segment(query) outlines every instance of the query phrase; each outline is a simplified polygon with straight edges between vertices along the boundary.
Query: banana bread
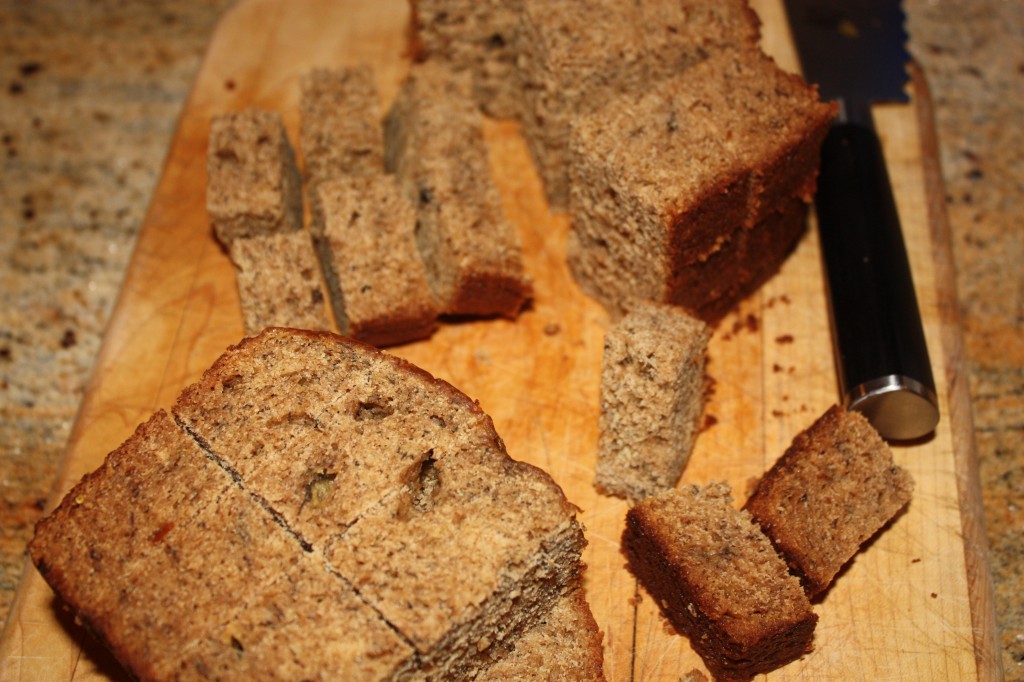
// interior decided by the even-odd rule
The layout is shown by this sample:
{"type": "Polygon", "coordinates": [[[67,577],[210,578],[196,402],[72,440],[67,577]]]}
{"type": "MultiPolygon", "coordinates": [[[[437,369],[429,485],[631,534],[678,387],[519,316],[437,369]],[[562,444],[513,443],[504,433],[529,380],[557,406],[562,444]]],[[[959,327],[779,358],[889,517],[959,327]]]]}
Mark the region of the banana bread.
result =
{"type": "Polygon", "coordinates": [[[383,170],[383,144],[380,99],[370,66],[364,65],[331,69],[319,68],[306,73],[300,80],[300,143],[303,156],[303,171],[307,184],[312,187],[324,180],[344,175],[378,174],[383,170]]]}
{"type": "Polygon", "coordinates": [[[29,552],[43,575],[138,678],[146,680],[180,676],[295,679],[412,680],[470,680],[502,656],[522,634],[548,618],[555,604],[578,585],[583,536],[572,506],[545,472],[509,458],[490,420],[470,398],[408,363],[358,342],[328,333],[273,328],[228,349],[197,383],[182,391],[170,417],[159,413],[66,496],[57,511],[40,523],[29,552]]]}
{"type": "Polygon", "coordinates": [[[679,479],[692,451],[703,412],[706,391],[705,364],[710,331],[705,323],[673,305],[637,300],[630,303],[629,312],[612,327],[605,336],[600,395],[600,431],[595,479],[598,491],[636,501],[674,486],[679,479]]]}
{"type": "Polygon", "coordinates": [[[246,333],[252,336],[268,326],[284,326],[326,331],[331,329],[331,321],[327,311],[325,291],[315,250],[309,233],[304,230],[235,238],[230,244],[229,253],[236,270],[236,279],[246,333]]]}
{"type": "Polygon", "coordinates": [[[375,175],[351,176],[322,182],[314,188],[313,230],[321,236],[317,241],[320,258],[330,291],[336,321],[342,333],[377,346],[400,344],[430,336],[437,327],[438,309],[428,285],[426,271],[415,243],[416,212],[412,205],[400,194],[392,176],[379,172],[375,175]]]}
{"type": "Polygon", "coordinates": [[[532,283],[525,273],[516,227],[506,219],[491,174],[486,146],[482,132],[482,117],[471,98],[469,74],[457,73],[440,64],[429,62],[414,66],[385,118],[385,168],[396,173],[402,192],[417,206],[419,221],[416,237],[428,274],[428,280],[443,313],[453,315],[500,315],[514,319],[532,294],[532,283]]]}
{"type": "Polygon", "coordinates": [[[747,513],[733,507],[729,486],[714,482],[706,487],[687,485],[645,499],[629,510],[623,540],[630,567],[673,625],[689,637],[690,643],[716,677],[726,679],[746,679],[782,666],[810,651],[817,618],[800,584],[747,513]]]}
{"type": "Polygon", "coordinates": [[[714,3],[690,0],[642,0],[638,3],[615,0],[588,0],[552,3],[547,0],[522,0],[522,22],[519,39],[524,101],[523,132],[541,177],[551,206],[565,209],[568,201],[568,165],[570,133],[574,118],[596,111],[620,94],[635,98],[664,77],[684,71],[725,46],[757,44],[760,22],[745,0],[730,0],[714,3]]]}
{"type": "Polygon", "coordinates": [[[476,103],[487,115],[497,118],[520,118],[522,110],[522,93],[521,74],[518,65],[518,44],[520,5],[518,1],[496,0],[410,0],[414,31],[427,58],[444,62],[455,69],[468,71],[472,76],[472,90],[476,103]]]}
{"type": "Polygon", "coordinates": [[[874,535],[910,501],[914,482],[906,471],[894,463],[890,448],[860,413],[833,406],[807,429],[796,436],[784,454],[761,479],[745,506],[800,578],[809,596],[814,596],[825,590],[839,571],[870,537],[874,535]]]}
{"type": "Polygon", "coordinates": [[[207,158],[207,208],[216,236],[225,245],[230,245],[235,238],[299,230],[302,226],[302,185],[293,150],[286,133],[279,113],[251,108],[242,111],[220,114],[211,119],[207,158]]]}
{"type": "Polygon", "coordinates": [[[614,312],[630,296],[677,303],[712,323],[777,269],[803,231],[803,204],[810,202],[815,187],[819,148],[836,107],[819,102],[816,90],[797,77],[783,71],[758,49],[722,51],[675,77],[660,81],[642,98],[623,96],[593,114],[577,120],[573,130],[570,169],[572,180],[569,268],[585,290],[614,312]],[[710,285],[702,285],[700,272],[717,274],[710,285]],[[716,268],[704,266],[713,258],[716,268]]]}

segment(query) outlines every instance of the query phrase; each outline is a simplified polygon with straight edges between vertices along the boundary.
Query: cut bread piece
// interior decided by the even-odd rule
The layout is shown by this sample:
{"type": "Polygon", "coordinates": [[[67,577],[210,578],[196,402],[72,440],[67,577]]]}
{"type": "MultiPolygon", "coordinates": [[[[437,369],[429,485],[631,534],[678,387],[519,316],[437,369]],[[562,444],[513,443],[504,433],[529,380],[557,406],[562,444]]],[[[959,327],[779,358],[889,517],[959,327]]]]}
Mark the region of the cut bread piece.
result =
{"type": "Polygon", "coordinates": [[[639,300],[630,302],[628,312],[605,335],[600,394],[600,431],[595,480],[598,491],[636,501],[675,486],[691,454],[702,419],[707,387],[705,375],[706,352],[711,333],[706,324],[676,306],[639,300]]]}
{"type": "Polygon", "coordinates": [[[433,62],[414,65],[385,119],[386,168],[396,173],[402,193],[417,206],[419,222],[415,238],[427,269],[430,285],[443,313],[454,315],[498,315],[514,318],[532,294],[532,285],[524,270],[520,245],[515,226],[506,220],[489,165],[488,154],[481,127],[483,118],[471,100],[469,76],[433,62]]]}
{"type": "Polygon", "coordinates": [[[320,182],[345,175],[379,174],[383,169],[383,145],[380,98],[371,67],[363,65],[333,69],[318,68],[306,73],[300,81],[300,141],[305,179],[311,188],[320,182]]]}
{"type": "Polygon", "coordinates": [[[470,398],[419,369],[367,345],[334,334],[272,328],[229,349],[200,379],[179,396],[173,420],[161,411],[67,496],[59,508],[42,522],[29,550],[41,573],[139,679],[200,678],[403,680],[469,680],[503,656],[522,634],[543,623],[556,603],[578,586],[584,540],[574,509],[547,473],[509,458],[489,419],[470,398]]]}
{"type": "Polygon", "coordinates": [[[624,542],[630,567],[672,624],[688,636],[691,644],[715,676],[727,679],[746,679],[782,666],[809,651],[817,618],[797,578],[791,575],[769,541],[747,513],[734,509],[728,485],[714,482],[706,487],[687,485],[645,499],[628,511],[624,542]]]}
{"type": "Polygon", "coordinates": [[[207,209],[217,238],[228,247],[235,238],[299,230],[302,226],[302,185],[293,150],[286,133],[279,113],[251,108],[241,111],[216,115],[211,121],[207,158],[208,183],[207,188],[207,209]]]}
{"type": "Polygon", "coordinates": [[[908,504],[912,496],[913,480],[906,471],[894,463],[892,453],[883,439],[860,413],[833,406],[807,429],[796,436],[784,454],[761,479],[745,507],[800,577],[808,594],[813,597],[825,590],[840,570],[866,542],[908,504]]]}
{"type": "Polygon", "coordinates": [[[327,300],[313,243],[308,232],[300,230],[287,232],[240,237],[233,240],[229,248],[230,257],[236,268],[236,278],[246,334],[253,335],[270,326],[283,326],[325,331],[331,329],[331,321],[327,311],[327,300]]]}
{"type": "Polygon", "coordinates": [[[569,266],[583,288],[614,312],[632,295],[682,305],[713,323],[778,268],[803,230],[801,203],[809,203],[816,181],[819,148],[835,109],[819,101],[815,90],[797,77],[780,70],[770,58],[753,48],[719,52],[678,76],[658,82],[644,97],[620,97],[599,111],[577,120],[573,130],[570,169],[572,182],[569,266]],[[713,258],[721,286],[702,286],[694,272],[713,258]],[[762,231],[772,231],[771,239],[761,237],[762,231]]]}
{"type": "Polygon", "coordinates": [[[525,105],[522,130],[541,176],[550,204],[557,209],[567,207],[569,178],[567,170],[571,126],[575,117],[597,111],[616,96],[636,97],[664,77],[682,72],[721,48],[756,44],[760,22],[745,0],[714,3],[671,0],[645,0],[625,3],[618,0],[588,0],[554,3],[543,0],[524,0],[519,42],[525,105]]]}
{"type": "Polygon", "coordinates": [[[39,524],[28,551],[44,578],[130,672],[140,680],[223,678],[263,679],[278,673],[285,678],[321,679],[330,670],[347,679],[384,679],[414,652],[343,580],[327,572],[298,542],[163,412],[158,412],[91,474],[69,492],[59,507],[39,524]],[[314,633],[332,631],[344,636],[344,647],[317,637],[314,633]],[[302,646],[301,655],[293,655],[294,646],[302,646]],[[308,646],[310,639],[319,639],[319,646],[308,646]]]}
{"type": "Polygon", "coordinates": [[[472,76],[472,90],[476,103],[487,115],[497,118],[518,118],[522,110],[522,87],[518,65],[519,3],[502,0],[411,0],[414,29],[422,47],[429,59],[445,62],[455,69],[468,71],[472,76]]]}
{"type": "Polygon", "coordinates": [[[330,291],[336,321],[342,333],[376,346],[394,345],[430,336],[436,328],[439,311],[428,285],[426,271],[415,242],[416,212],[412,205],[400,194],[392,176],[379,174],[360,177],[353,176],[321,182],[315,189],[313,227],[319,235],[318,250],[330,291]]]}

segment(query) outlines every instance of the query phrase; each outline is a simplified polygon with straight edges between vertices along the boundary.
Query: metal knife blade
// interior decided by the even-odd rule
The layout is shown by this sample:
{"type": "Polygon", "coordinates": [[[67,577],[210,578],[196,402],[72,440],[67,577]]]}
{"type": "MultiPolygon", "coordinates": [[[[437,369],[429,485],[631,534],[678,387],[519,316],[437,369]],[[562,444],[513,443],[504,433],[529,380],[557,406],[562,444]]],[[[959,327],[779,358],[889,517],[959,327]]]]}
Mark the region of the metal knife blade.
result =
{"type": "Polygon", "coordinates": [[[874,129],[871,107],[876,102],[908,102],[906,91],[908,54],[902,12],[898,0],[783,0],[806,80],[818,84],[822,97],[840,102],[840,113],[824,141],[815,203],[828,287],[833,338],[840,387],[846,407],[863,412],[883,437],[894,440],[916,439],[931,434],[939,420],[938,401],[908,258],[880,141],[874,129]]]}

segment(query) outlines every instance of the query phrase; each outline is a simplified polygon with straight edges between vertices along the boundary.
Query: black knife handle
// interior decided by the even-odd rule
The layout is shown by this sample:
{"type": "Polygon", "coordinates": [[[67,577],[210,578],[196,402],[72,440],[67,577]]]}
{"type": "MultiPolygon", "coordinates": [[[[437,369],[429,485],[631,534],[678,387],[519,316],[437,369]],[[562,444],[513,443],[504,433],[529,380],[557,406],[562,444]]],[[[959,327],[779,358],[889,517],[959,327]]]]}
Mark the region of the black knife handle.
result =
{"type": "Polygon", "coordinates": [[[833,337],[842,395],[848,408],[861,411],[885,438],[899,440],[919,438],[933,431],[939,418],[935,386],[900,223],[879,139],[871,127],[850,123],[837,123],[832,127],[823,144],[818,189],[815,199],[823,257],[827,274],[833,337]]]}

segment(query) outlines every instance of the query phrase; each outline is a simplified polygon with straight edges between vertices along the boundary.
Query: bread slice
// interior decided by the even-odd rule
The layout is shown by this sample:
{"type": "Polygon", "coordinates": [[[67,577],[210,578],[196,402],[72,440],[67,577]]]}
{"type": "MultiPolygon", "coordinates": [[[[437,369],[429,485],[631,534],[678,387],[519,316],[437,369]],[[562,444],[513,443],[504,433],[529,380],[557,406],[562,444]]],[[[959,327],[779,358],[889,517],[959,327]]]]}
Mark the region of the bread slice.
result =
{"type": "Polygon", "coordinates": [[[632,569],[672,624],[688,636],[691,644],[715,676],[727,679],[746,679],[782,666],[809,651],[817,618],[798,580],[791,575],[767,538],[746,512],[734,509],[728,485],[714,482],[706,487],[687,485],[645,499],[628,511],[623,543],[632,569]]]}
{"type": "Polygon", "coordinates": [[[360,65],[333,69],[319,68],[304,74],[300,82],[300,142],[304,165],[303,170],[307,184],[312,187],[324,180],[344,175],[379,174],[383,168],[383,145],[380,98],[370,65],[360,65]]]}
{"type": "Polygon", "coordinates": [[[521,115],[523,98],[520,70],[517,63],[520,19],[519,3],[502,0],[410,0],[415,34],[428,59],[444,62],[455,69],[469,72],[472,76],[472,92],[476,102],[483,112],[495,118],[517,118],[521,115]]]}
{"type": "Polygon", "coordinates": [[[711,333],[703,321],[672,305],[638,300],[630,302],[629,311],[605,335],[600,398],[600,428],[595,483],[599,491],[637,501],[675,486],[691,454],[702,419],[707,387],[705,376],[706,352],[711,333]]]}
{"type": "Polygon", "coordinates": [[[375,175],[353,176],[320,182],[313,191],[317,197],[314,202],[313,230],[319,234],[318,250],[330,291],[335,317],[342,333],[377,346],[394,345],[430,336],[436,328],[439,311],[428,285],[426,270],[415,243],[416,213],[414,208],[399,192],[393,177],[382,172],[375,175]]]}
{"type": "Polygon", "coordinates": [[[396,173],[401,190],[418,207],[419,225],[416,236],[434,295],[444,313],[454,315],[497,315],[514,318],[532,294],[532,285],[524,270],[520,245],[515,226],[506,220],[499,195],[492,178],[482,128],[482,118],[471,98],[469,74],[457,73],[437,63],[429,62],[414,66],[385,118],[385,157],[387,169],[396,173]]]}
{"type": "Polygon", "coordinates": [[[341,578],[329,572],[286,530],[163,412],[158,412],[104,462],[69,492],[57,509],[39,523],[28,551],[43,576],[83,622],[136,678],[143,680],[220,678],[259,679],[274,674],[287,679],[320,679],[329,670],[346,679],[382,679],[414,652],[341,578]],[[326,641],[317,631],[344,634],[344,642],[326,641]]]}
{"type": "Polygon", "coordinates": [[[578,584],[583,537],[572,506],[545,472],[509,458],[488,417],[464,394],[413,366],[369,346],[333,334],[272,328],[231,348],[175,403],[173,420],[160,412],[69,494],[55,513],[42,522],[29,550],[42,574],[140,680],[188,677],[385,680],[471,680],[549,614],[555,603],[578,584]]]}
{"type": "Polygon", "coordinates": [[[808,594],[813,597],[825,590],[839,571],[870,537],[874,535],[910,502],[913,488],[912,477],[894,462],[892,454],[886,443],[860,413],[833,406],[807,429],[796,436],[788,449],[762,478],[744,507],[760,525],[800,578],[808,594]]]}
{"type": "Polygon", "coordinates": [[[573,118],[599,110],[610,100],[623,95],[635,98],[663,78],[689,68],[725,46],[755,45],[759,31],[759,21],[745,0],[712,3],[690,0],[642,0],[638,2],[603,0],[552,3],[545,0],[522,0],[522,23],[519,42],[525,105],[522,130],[541,176],[551,206],[565,209],[568,201],[568,162],[570,135],[573,118]]]}
{"type": "Polygon", "coordinates": [[[236,268],[236,278],[246,334],[255,334],[270,326],[284,326],[326,331],[331,329],[331,321],[326,308],[327,299],[313,243],[307,230],[286,232],[235,238],[229,248],[230,257],[236,268]]]}
{"type": "Polygon", "coordinates": [[[582,287],[611,310],[618,310],[631,295],[679,304],[713,323],[778,268],[803,230],[802,215],[815,187],[820,145],[835,109],[818,101],[816,90],[797,77],[783,71],[757,49],[722,51],[677,76],[660,82],[641,98],[622,96],[595,113],[577,120],[573,129],[570,169],[572,182],[569,266],[582,287]],[[701,271],[719,275],[711,285],[702,285],[701,271]]]}
{"type": "Polygon", "coordinates": [[[207,159],[208,182],[207,187],[207,208],[216,236],[226,246],[236,238],[299,230],[302,226],[302,185],[293,150],[286,133],[279,113],[251,108],[246,110],[215,115],[211,120],[207,159]]]}

